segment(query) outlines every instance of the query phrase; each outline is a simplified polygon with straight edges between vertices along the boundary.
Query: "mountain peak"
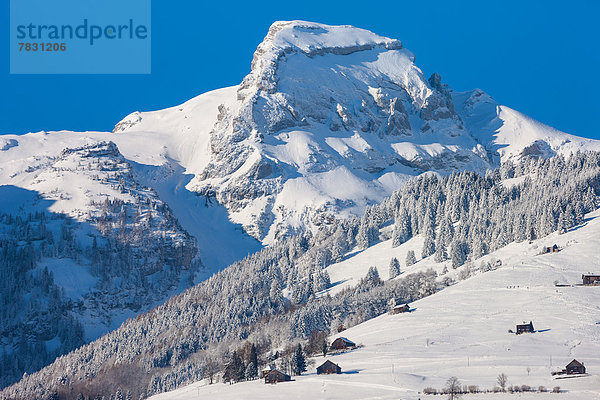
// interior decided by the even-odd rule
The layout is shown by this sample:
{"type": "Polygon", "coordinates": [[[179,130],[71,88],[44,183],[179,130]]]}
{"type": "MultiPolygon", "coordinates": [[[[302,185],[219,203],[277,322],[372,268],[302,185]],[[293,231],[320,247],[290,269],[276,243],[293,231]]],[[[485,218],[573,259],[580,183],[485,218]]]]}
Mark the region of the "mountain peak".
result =
{"type": "MultiPolygon", "coordinates": [[[[300,53],[310,57],[327,54],[345,55],[376,48],[392,50],[402,49],[402,43],[398,40],[380,36],[367,30],[347,25],[336,26],[298,20],[292,21],[276,21],[271,25],[265,38],[259,45],[254,54],[251,66],[252,71],[246,78],[241,86],[242,91],[257,82],[256,87],[270,91],[275,91],[274,76],[278,68],[279,61],[289,54],[300,53]]],[[[240,93],[239,98],[246,98],[246,94],[240,93]]]]}
{"type": "Polygon", "coordinates": [[[334,26],[311,22],[296,20],[294,21],[277,21],[272,24],[264,40],[259,47],[257,51],[273,49],[278,52],[283,51],[287,53],[294,51],[300,51],[310,56],[330,52],[338,54],[347,54],[365,49],[371,49],[375,47],[380,47],[388,49],[401,49],[402,45],[399,40],[383,37],[366,30],[347,25],[334,26]]]}

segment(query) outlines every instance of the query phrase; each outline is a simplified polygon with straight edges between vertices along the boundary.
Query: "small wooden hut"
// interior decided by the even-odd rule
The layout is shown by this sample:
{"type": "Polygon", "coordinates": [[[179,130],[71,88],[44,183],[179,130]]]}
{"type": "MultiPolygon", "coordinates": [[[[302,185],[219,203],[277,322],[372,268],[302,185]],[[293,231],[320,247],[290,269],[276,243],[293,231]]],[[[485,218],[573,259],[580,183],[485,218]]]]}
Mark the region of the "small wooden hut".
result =
{"type": "Polygon", "coordinates": [[[410,311],[410,307],[409,304],[398,304],[400,305],[396,305],[390,310],[390,314],[396,314],[408,312],[410,311]]]}
{"type": "Polygon", "coordinates": [[[544,247],[542,251],[542,254],[553,253],[559,252],[560,250],[556,244],[552,245],[554,246],[548,247],[544,247]]]}
{"type": "Polygon", "coordinates": [[[288,375],[278,370],[274,369],[267,373],[264,378],[266,383],[277,384],[275,383],[282,382],[291,381],[291,379],[290,375],[288,375]]]}
{"type": "Polygon", "coordinates": [[[565,371],[568,374],[584,374],[586,373],[586,369],[584,365],[575,359],[574,359],[566,366],[565,371]]]}
{"type": "Polygon", "coordinates": [[[518,335],[524,333],[534,333],[534,328],[531,320],[529,323],[520,324],[516,325],[516,334],[518,335]]]}
{"type": "Polygon", "coordinates": [[[317,374],[339,374],[341,373],[341,369],[338,365],[334,363],[329,360],[328,360],[318,367],[317,368],[317,374]]]}
{"type": "Polygon", "coordinates": [[[600,284],[600,275],[598,274],[583,274],[582,277],[583,285],[591,285],[600,284]]]}
{"type": "Polygon", "coordinates": [[[331,349],[334,350],[342,350],[350,348],[355,348],[356,344],[348,339],[344,337],[339,337],[333,341],[331,345],[331,349]]]}

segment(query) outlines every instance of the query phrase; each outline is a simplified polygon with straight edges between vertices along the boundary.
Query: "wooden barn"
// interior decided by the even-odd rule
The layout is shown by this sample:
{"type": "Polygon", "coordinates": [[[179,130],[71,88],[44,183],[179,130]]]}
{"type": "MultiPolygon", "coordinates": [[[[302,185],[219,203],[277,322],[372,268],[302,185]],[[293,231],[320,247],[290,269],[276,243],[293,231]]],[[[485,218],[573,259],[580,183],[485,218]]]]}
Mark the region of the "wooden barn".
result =
{"type": "Polygon", "coordinates": [[[583,285],[600,285],[600,275],[596,274],[583,274],[582,277],[583,285]]]}
{"type": "Polygon", "coordinates": [[[520,324],[516,325],[516,334],[518,335],[524,333],[532,333],[534,332],[534,328],[531,320],[528,324],[520,324]]]}
{"type": "Polygon", "coordinates": [[[318,367],[317,368],[317,374],[339,374],[341,373],[341,369],[338,365],[334,363],[329,360],[328,360],[318,367]]]}
{"type": "Polygon", "coordinates": [[[565,371],[568,374],[584,374],[586,373],[586,369],[584,365],[576,360],[577,359],[574,359],[566,366],[565,371]]]}
{"type": "Polygon", "coordinates": [[[544,247],[542,251],[542,254],[552,253],[559,252],[560,250],[556,244],[552,245],[554,246],[548,247],[544,247]]]}
{"type": "Polygon", "coordinates": [[[291,381],[291,379],[290,375],[288,375],[278,370],[274,369],[269,372],[264,376],[265,382],[266,383],[277,384],[275,383],[282,382],[291,381]]]}
{"type": "Polygon", "coordinates": [[[356,344],[346,338],[342,337],[339,337],[333,341],[331,345],[331,349],[334,350],[342,350],[350,348],[355,348],[356,344]]]}
{"type": "Polygon", "coordinates": [[[401,305],[396,305],[390,310],[390,314],[396,314],[408,312],[410,311],[410,308],[409,304],[399,304],[401,305]]]}

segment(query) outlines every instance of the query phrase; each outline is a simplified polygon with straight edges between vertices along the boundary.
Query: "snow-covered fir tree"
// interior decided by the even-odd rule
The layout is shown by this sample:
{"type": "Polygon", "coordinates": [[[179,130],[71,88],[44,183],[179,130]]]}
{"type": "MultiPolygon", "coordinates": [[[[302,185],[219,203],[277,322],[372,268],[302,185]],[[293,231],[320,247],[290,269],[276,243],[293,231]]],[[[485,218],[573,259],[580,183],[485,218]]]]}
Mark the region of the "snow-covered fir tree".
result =
{"type": "Polygon", "coordinates": [[[416,262],[416,258],[415,254],[413,250],[409,250],[407,253],[407,254],[405,262],[407,267],[414,265],[416,262]]]}
{"type": "Polygon", "coordinates": [[[401,208],[396,215],[394,221],[394,225],[392,239],[392,247],[396,247],[405,242],[411,237],[412,233],[410,217],[405,208],[401,208]]]}
{"type": "Polygon", "coordinates": [[[393,257],[390,259],[389,270],[389,278],[392,279],[400,275],[400,264],[397,258],[393,257]]]}

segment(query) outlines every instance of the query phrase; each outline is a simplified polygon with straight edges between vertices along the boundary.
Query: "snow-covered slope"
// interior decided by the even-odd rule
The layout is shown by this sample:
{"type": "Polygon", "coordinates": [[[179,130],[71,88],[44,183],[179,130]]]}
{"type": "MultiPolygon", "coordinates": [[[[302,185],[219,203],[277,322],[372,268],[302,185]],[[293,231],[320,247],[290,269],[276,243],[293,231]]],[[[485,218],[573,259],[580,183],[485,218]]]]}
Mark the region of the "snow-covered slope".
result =
{"type": "MultiPolygon", "coordinates": [[[[419,317],[427,339],[436,329],[425,326],[432,321],[418,312],[422,305],[443,313],[454,313],[455,322],[470,327],[476,337],[464,336],[466,346],[478,343],[483,332],[475,332],[478,318],[463,323],[463,312],[481,312],[491,287],[502,288],[510,278],[510,268],[515,266],[517,286],[523,286],[521,272],[526,271],[541,289],[540,305],[548,296],[553,304],[560,304],[551,291],[559,287],[544,286],[548,279],[562,279],[555,269],[543,267],[549,256],[566,256],[558,260],[573,277],[586,268],[597,263],[598,222],[584,215],[597,210],[600,170],[600,152],[592,152],[567,158],[526,159],[521,167],[503,164],[501,168],[483,177],[475,173],[457,172],[440,179],[434,174],[411,181],[379,205],[369,208],[362,217],[335,222],[332,228],[319,230],[313,237],[297,236],[280,241],[231,266],[152,310],[126,322],[119,328],[55,361],[52,365],[26,377],[0,394],[15,398],[47,397],[55,391],[75,396],[79,393],[110,396],[119,386],[137,396],[165,392],[210,376],[212,371],[237,369],[235,380],[239,380],[245,362],[244,376],[253,375],[253,365],[265,365],[277,351],[282,351],[276,361],[279,367],[287,369],[294,346],[301,342],[310,354],[319,353],[322,336],[343,326],[352,327],[386,313],[392,301],[415,303],[419,317]],[[392,256],[403,257],[410,249],[427,258],[420,261],[407,258],[399,278],[382,283],[373,267],[364,276],[366,267],[378,266],[383,277],[392,256]],[[416,301],[441,290],[459,293],[457,288],[468,288],[461,292],[460,307],[452,306],[448,296],[435,304],[416,301]],[[479,293],[466,284],[453,285],[453,276],[462,282],[475,274],[475,280],[493,276],[502,278],[479,284],[487,292],[479,293]],[[555,241],[564,249],[562,253],[537,256],[542,246],[555,241]],[[251,353],[251,343],[261,347],[256,363],[228,355],[251,353]],[[318,296],[333,285],[336,296],[318,296]],[[343,287],[358,281],[361,276],[365,277],[352,289],[340,291],[343,287]],[[426,256],[432,254],[435,261],[451,259],[443,264],[434,263],[426,256]],[[502,275],[481,274],[490,270],[504,271],[502,275]],[[555,231],[567,234],[559,237],[549,236],[555,231]],[[427,270],[432,265],[442,276],[427,270]],[[522,175],[525,179],[508,190],[522,175]],[[389,236],[397,248],[390,249],[389,236]],[[534,243],[524,242],[544,238],[534,243]]],[[[124,217],[132,212],[111,214],[99,220],[102,231],[125,228],[125,238],[130,237],[127,227],[137,220],[124,217]]],[[[17,242],[43,231],[40,227],[20,224],[14,235],[17,242]]],[[[554,315],[571,323],[570,310],[562,306],[554,315]]],[[[64,156],[83,155],[94,148],[87,147],[76,152],[66,152],[64,156]]],[[[587,307],[598,299],[591,297],[582,299],[581,304],[587,307]]],[[[123,203],[109,203],[106,208],[112,213],[123,203]]],[[[490,345],[490,358],[498,357],[500,350],[490,345]]],[[[125,179],[125,193],[138,191],[125,179]]],[[[462,335],[461,329],[448,328],[449,335],[462,335]]],[[[158,275],[173,281],[167,267],[167,273],[158,275]]],[[[592,307],[588,313],[595,319],[596,310],[592,307]]],[[[586,338],[577,331],[574,339],[586,338]]],[[[500,304],[504,301],[499,295],[494,301],[500,304]]],[[[459,340],[447,340],[458,347],[459,340]]],[[[539,326],[538,316],[530,317],[539,326]]]]}
{"type": "Polygon", "coordinates": [[[1,139],[7,144],[0,153],[0,248],[5,260],[14,240],[15,249],[36,249],[33,264],[18,270],[17,289],[5,293],[10,312],[3,314],[3,332],[0,347],[5,354],[34,359],[40,353],[40,359],[30,362],[19,359],[13,363],[15,370],[3,370],[0,385],[14,382],[24,371],[33,372],[60,355],[115,329],[128,319],[161,303],[237,260],[260,249],[260,243],[245,233],[240,226],[231,222],[226,209],[212,199],[199,196],[184,188],[191,177],[185,175],[182,167],[166,155],[160,140],[133,135],[120,137],[109,143],[110,133],[39,132],[21,136],[6,136],[1,139]],[[52,302],[37,297],[37,285],[63,295],[52,302]],[[60,332],[65,329],[80,332],[73,339],[60,332]],[[40,283],[39,277],[49,274],[50,283],[40,283]],[[15,237],[14,230],[36,232],[15,237]],[[67,322],[55,321],[53,313],[63,316],[67,322]],[[50,303],[51,314],[39,305],[50,303]],[[18,340],[25,349],[15,350],[18,340]],[[62,327],[69,322],[77,329],[62,327]],[[59,329],[42,329],[47,324],[59,329]],[[23,307],[27,312],[11,311],[23,307]]]}
{"type": "MultiPolygon", "coordinates": [[[[172,208],[177,219],[188,232],[195,236],[203,264],[213,271],[229,264],[260,248],[260,244],[244,233],[240,227],[230,221],[226,209],[210,198],[206,198],[186,189],[186,185],[191,178],[167,150],[167,146],[175,148],[170,134],[157,134],[133,133],[121,136],[102,132],[77,132],[61,131],[31,133],[23,136],[5,135],[0,138],[12,145],[0,153],[0,185],[10,185],[35,191],[45,198],[51,198],[55,201],[48,210],[65,214],[85,222],[89,201],[102,201],[106,199],[127,198],[105,182],[94,178],[94,174],[76,170],[77,165],[67,165],[58,172],[54,162],[60,158],[62,150],[90,146],[107,141],[115,143],[117,152],[130,165],[135,183],[150,187],[172,208]]],[[[198,163],[202,162],[202,141],[195,136],[195,145],[181,140],[182,151],[190,151],[189,159],[198,163]],[[194,148],[198,156],[193,158],[194,148]]],[[[210,93],[188,102],[196,110],[202,109],[203,97],[212,98],[210,93]]]]}
{"type": "MultiPolygon", "coordinates": [[[[478,261],[494,258],[502,261],[502,266],[489,272],[474,271],[474,276],[411,304],[412,312],[404,314],[383,315],[344,331],[342,335],[361,345],[359,349],[339,355],[314,358],[315,366],[291,382],[266,386],[262,380],[230,385],[219,384],[207,385],[204,381],[152,398],[182,400],[203,397],[217,399],[266,399],[285,398],[362,399],[366,398],[393,399],[430,398],[420,393],[426,387],[441,389],[450,376],[456,376],[466,385],[477,385],[481,389],[491,389],[497,385],[496,378],[501,373],[508,375],[508,385],[528,385],[536,389],[541,386],[551,389],[559,385],[563,391],[562,395],[533,393],[468,395],[469,399],[510,399],[515,397],[537,399],[558,396],[565,399],[600,400],[600,287],[575,286],[581,282],[581,274],[597,270],[600,263],[600,212],[589,215],[586,224],[563,235],[555,234],[531,243],[514,243],[478,261]],[[574,358],[585,363],[589,376],[555,380],[550,372],[563,369],[574,358]],[[316,375],[314,369],[328,358],[342,367],[342,375],[316,375]],[[507,331],[524,320],[532,320],[536,330],[534,334],[515,335],[507,331]],[[539,255],[541,247],[556,244],[562,249],[559,253],[539,255]],[[555,286],[554,281],[573,286],[555,286]]],[[[364,252],[374,265],[391,256],[385,247],[373,246],[364,252]]],[[[359,255],[344,261],[350,266],[357,263],[357,268],[345,268],[345,279],[355,279],[363,274],[359,255]]],[[[428,259],[413,265],[406,273],[432,266],[441,270],[442,265],[428,259]]],[[[329,267],[331,273],[336,265],[329,267]]]]}
{"type": "Polygon", "coordinates": [[[475,132],[481,143],[487,143],[486,147],[499,155],[503,161],[508,160],[518,161],[523,156],[535,156],[550,157],[557,154],[566,155],[573,152],[594,149],[598,149],[598,141],[570,135],[548,126],[506,106],[499,105],[490,96],[478,89],[469,92],[451,93],[462,120],[470,131],[475,132]]]}
{"type": "Polygon", "coordinates": [[[116,136],[139,135],[161,139],[169,156],[177,160],[193,177],[186,187],[191,191],[213,196],[226,207],[232,220],[242,225],[248,233],[268,244],[282,235],[315,227],[336,217],[361,213],[367,205],[380,201],[409,177],[432,170],[444,173],[458,169],[481,170],[498,164],[499,159],[516,159],[525,154],[546,156],[583,149],[600,149],[600,143],[564,134],[498,104],[480,90],[456,94],[435,74],[427,80],[414,62],[414,57],[399,41],[349,26],[333,26],[301,21],[275,22],[254,54],[251,72],[239,86],[208,93],[175,108],[148,113],[132,113],[115,127],[116,136]]]}

